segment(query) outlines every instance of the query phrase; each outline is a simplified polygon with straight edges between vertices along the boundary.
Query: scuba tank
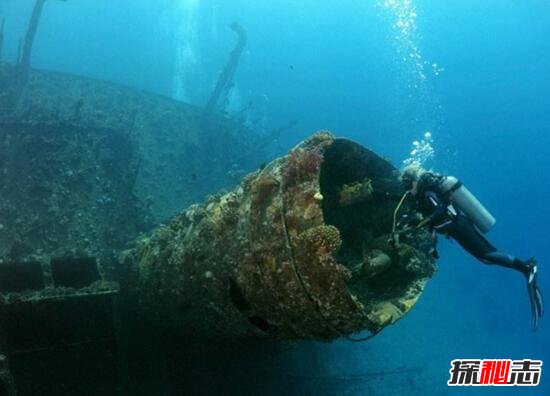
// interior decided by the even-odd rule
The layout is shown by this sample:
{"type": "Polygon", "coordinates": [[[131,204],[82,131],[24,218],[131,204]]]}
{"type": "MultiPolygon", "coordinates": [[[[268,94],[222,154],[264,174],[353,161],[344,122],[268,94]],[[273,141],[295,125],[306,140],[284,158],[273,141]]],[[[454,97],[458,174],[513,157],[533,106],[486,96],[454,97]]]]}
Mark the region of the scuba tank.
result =
{"type": "Polygon", "coordinates": [[[496,222],[495,218],[491,214],[471,192],[456,178],[452,176],[445,176],[440,183],[441,192],[449,197],[450,201],[458,208],[469,218],[471,219],[481,232],[486,233],[493,227],[496,222]]]}

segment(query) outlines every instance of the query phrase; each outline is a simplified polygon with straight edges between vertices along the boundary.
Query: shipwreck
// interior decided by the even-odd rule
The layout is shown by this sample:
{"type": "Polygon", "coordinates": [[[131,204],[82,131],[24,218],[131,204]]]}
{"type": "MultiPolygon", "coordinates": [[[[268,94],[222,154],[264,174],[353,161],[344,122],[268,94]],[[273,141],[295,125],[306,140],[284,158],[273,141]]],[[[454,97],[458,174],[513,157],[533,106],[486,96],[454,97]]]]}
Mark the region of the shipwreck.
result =
{"type": "Polygon", "coordinates": [[[130,274],[126,280],[136,302],[150,313],[155,322],[198,338],[269,337],[279,339],[309,339],[330,340],[366,329],[374,333],[399,319],[412,308],[435,269],[434,260],[426,249],[432,237],[424,229],[413,230],[396,245],[391,240],[393,214],[403,193],[400,188],[398,171],[385,160],[366,148],[346,139],[335,139],[329,132],[320,132],[291,150],[289,154],[248,175],[238,187],[227,194],[215,196],[200,205],[193,205],[141,242],[138,247],[126,256],[125,265],[130,274]]]}
{"type": "MultiPolygon", "coordinates": [[[[247,41],[246,30],[236,22],[230,27],[239,37],[205,109],[114,84],[65,74],[31,69],[31,50],[45,0],[37,0],[16,65],[0,61],[0,395],[58,394],[60,384],[74,394],[106,394],[120,388],[120,378],[138,378],[144,371],[129,373],[142,357],[133,354],[144,339],[153,344],[152,334],[210,343],[246,340],[332,340],[343,337],[355,341],[368,339],[407,314],[417,301],[437,266],[430,252],[434,240],[424,229],[410,229],[393,239],[397,218],[413,209],[399,203],[403,194],[398,170],[385,159],[361,145],[322,130],[280,157],[261,166],[268,156],[263,149],[281,130],[260,137],[241,122],[216,113],[216,105],[228,89],[247,41]],[[74,373],[87,372],[85,378],[74,373]]],[[[167,369],[148,355],[145,370],[161,379],[167,369]]],[[[3,22],[0,31],[0,58],[3,38],[3,22]]]]}

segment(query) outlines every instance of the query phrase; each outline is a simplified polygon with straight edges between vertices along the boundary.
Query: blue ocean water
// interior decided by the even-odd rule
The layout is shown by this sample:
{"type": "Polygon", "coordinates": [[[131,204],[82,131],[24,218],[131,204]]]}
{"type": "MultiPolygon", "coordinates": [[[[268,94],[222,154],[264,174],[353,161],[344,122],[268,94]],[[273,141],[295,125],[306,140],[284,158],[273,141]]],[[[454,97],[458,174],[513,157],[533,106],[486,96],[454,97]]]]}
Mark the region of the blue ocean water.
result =
{"type": "MultiPolygon", "coordinates": [[[[261,133],[296,120],[298,125],[285,132],[271,150],[277,156],[318,129],[327,129],[371,147],[400,166],[409,155],[414,141],[431,132],[433,152],[425,166],[461,178],[496,216],[498,223],[488,236],[498,247],[522,258],[536,256],[540,264],[540,288],[550,294],[550,256],[547,239],[550,187],[545,165],[550,151],[550,40],[550,3],[544,0],[435,1],[421,0],[326,1],[312,0],[226,0],[138,0],[52,1],[47,2],[35,44],[33,67],[72,73],[120,83],[182,100],[202,107],[236,38],[227,25],[236,20],[247,28],[249,40],[225,109],[230,115],[252,103],[246,117],[261,133]]],[[[534,334],[530,328],[530,313],[524,281],[519,274],[475,261],[455,243],[441,239],[439,269],[412,313],[364,345],[342,341],[313,345],[320,375],[350,382],[349,395],[419,395],[550,394],[550,380],[544,370],[538,388],[448,388],[450,361],[457,358],[538,359],[550,362],[550,344],[547,319],[534,334]],[[387,372],[358,383],[353,377],[382,372],[387,372]]],[[[33,1],[0,0],[0,14],[6,18],[5,58],[14,59],[33,1]]],[[[296,353],[294,365],[297,373],[312,355],[296,353]]],[[[306,394],[333,394],[319,385],[304,387],[306,394]]]]}

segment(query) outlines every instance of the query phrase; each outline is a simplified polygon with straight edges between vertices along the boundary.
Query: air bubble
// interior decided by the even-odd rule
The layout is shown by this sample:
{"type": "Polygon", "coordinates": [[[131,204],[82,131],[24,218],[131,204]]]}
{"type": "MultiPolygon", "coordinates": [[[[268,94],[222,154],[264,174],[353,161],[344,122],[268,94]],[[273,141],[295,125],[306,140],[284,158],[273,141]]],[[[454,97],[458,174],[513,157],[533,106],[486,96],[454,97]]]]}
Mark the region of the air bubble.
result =
{"type": "Polygon", "coordinates": [[[423,135],[423,139],[419,140],[415,140],[411,143],[413,147],[410,153],[408,158],[403,161],[404,166],[414,165],[413,164],[425,167],[425,164],[434,157],[435,153],[433,146],[433,137],[431,131],[426,131],[423,135]]]}

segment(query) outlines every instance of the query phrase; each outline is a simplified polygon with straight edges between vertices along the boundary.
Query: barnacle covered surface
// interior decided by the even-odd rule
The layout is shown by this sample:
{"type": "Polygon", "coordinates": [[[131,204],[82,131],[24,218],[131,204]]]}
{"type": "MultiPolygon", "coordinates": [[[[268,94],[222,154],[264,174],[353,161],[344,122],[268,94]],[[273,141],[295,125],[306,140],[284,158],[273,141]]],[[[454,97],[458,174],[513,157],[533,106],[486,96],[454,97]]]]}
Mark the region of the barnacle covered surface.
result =
{"type": "Polygon", "coordinates": [[[202,338],[229,338],[255,336],[282,339],[306,338],[328,340],[366,329],[376,332],[401,317],[412,308],[435,269],[434,259],[416,245],[418,239],[423,241],[428,237],[418,230],[413,238],[405,238],[396,246],[388,243],[391,227],[391,215],[399,198],[383,187],[397,180],[397,172],[389,163],[353,142],[335,138],[328,132],[319,132],[290,151],[288,155],[245,177],[240,185],[228,194],[211,197],[202,205],[193,205],[140,244],[138,248],[127,255],[126,264],[132,274],[127,285],[127,292],[136,295],[142,309],[160,324],[180,333],[202,338]],[[372,190],[372,198],[353,201],[342,206],[338,199],[343,186],[366,182],[372,190]],[[374,274],[356,269],[370,266],[368,262],[382,253],[391,260],[374,274]]]}

